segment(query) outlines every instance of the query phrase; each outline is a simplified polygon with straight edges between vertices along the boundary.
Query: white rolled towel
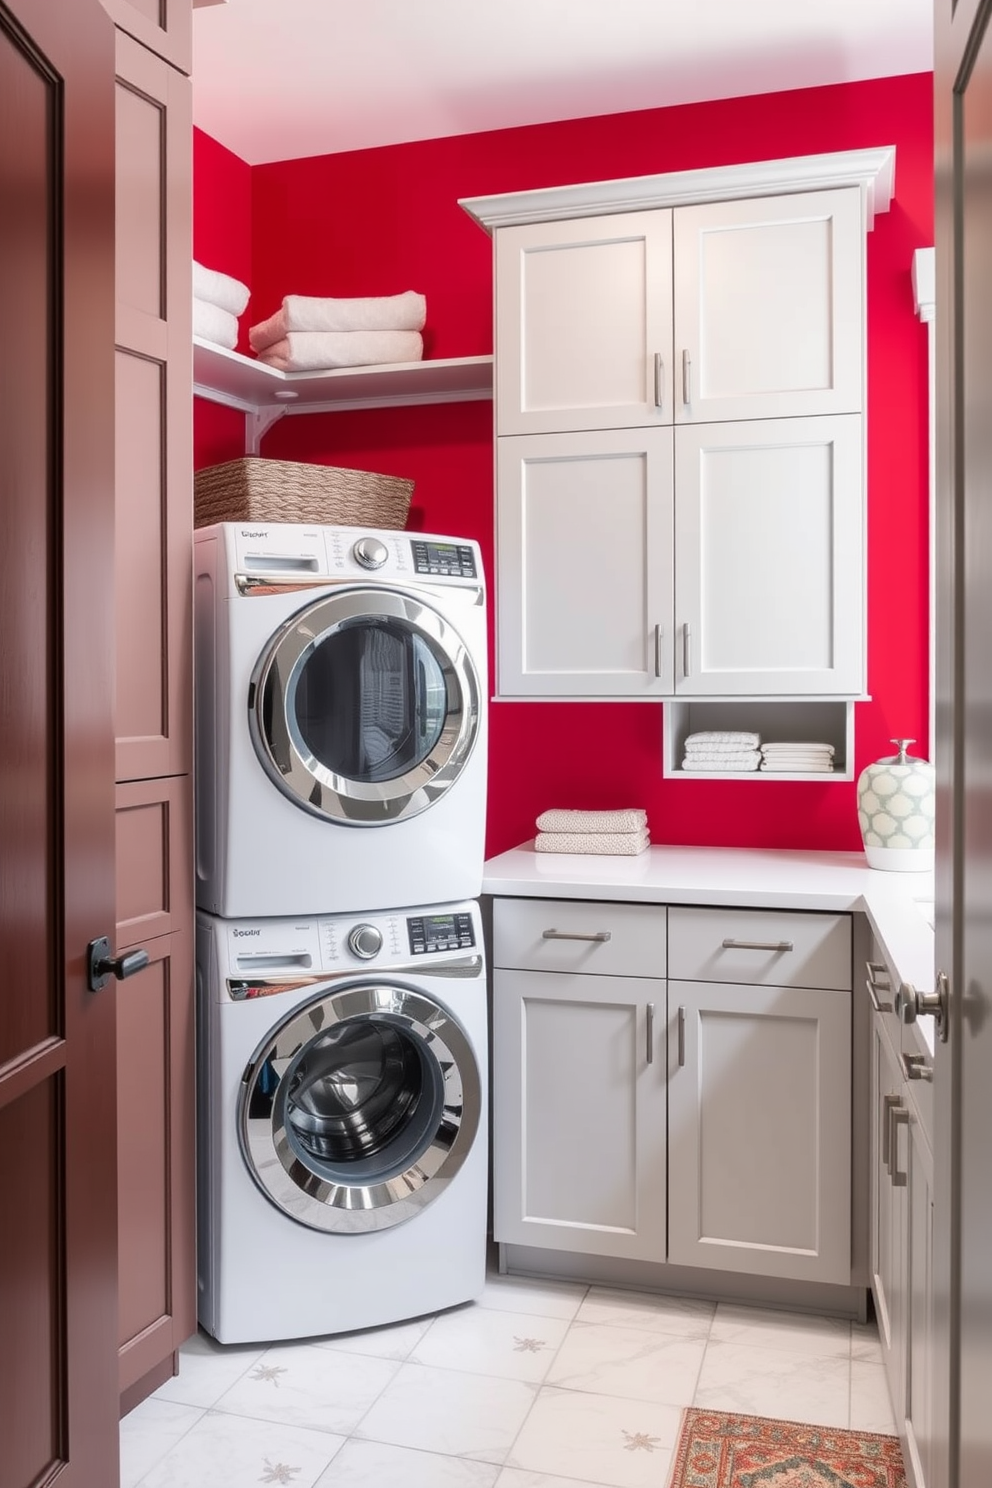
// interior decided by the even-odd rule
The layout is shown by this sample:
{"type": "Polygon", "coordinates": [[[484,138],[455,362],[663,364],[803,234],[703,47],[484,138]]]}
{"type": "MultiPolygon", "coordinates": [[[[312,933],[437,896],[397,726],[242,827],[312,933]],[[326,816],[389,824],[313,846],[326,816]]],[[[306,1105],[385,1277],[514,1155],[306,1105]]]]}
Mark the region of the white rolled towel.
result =
{"type": "Polygon", "coordinates": [[[689,735],[685,742],[686,753],[711,753],[717,751],[739,752],[759,749],[760,737],[757,733],[747,731],[704,731],[689,735]]]}
{"type": "Polygon", "coordinates": [[[281,308],[273,315],[249,329],[250,345],[259,353],[283,339],[291,332],[422,331],[426,320],[426,297],[418,292],[407,291],[398,295],[375,297],[336,298],[289,295],[284,297],[281,308]]]}
{"type": "Polygon", "coordinates": [[[250,297],[250,289],[240,281],[219,271],[206,268],[194,260],[193,265],[193,297],[218,307],[237,317],[243,313],[250,297]]]}
{"type": "Polygon", "coordinates": [[[357,331],[353,332],[290,332],[286,337],[267,348],[259,357],[260,361],[284,371],[310,371],[367,365],[418,362],[423,357],[423,340],[418,332],[394,331],[357,331]]]}
{"type": "Polygon", "coordinates": [[[722,751],[686,753],[682,768],[687,771],[704,772],[717,772],[721,771],[746,773],[758,769],[761,763],[761,753],[757,749],[753,750],[733,752],[729,751],[722,751]]]}
{"type": "Polygon", "coordinates": [[[647,829],[647,814],[644,809],[599,810],[549,809],[537,817],[536,826],[539,832],[636,833],[647,829]]]}
{"type": "Polygon", "coordinates": [[[238,339],[238,321],[236,316],[214,304],[194,298],[193,303],[193,335],[227,349],[234,349],[238,339]]]}
{"type": "Polygon", "coordinates": [[[631,856],[638,855],[649,847],[648,831],[632,832],[545,832],[539,831],[535,839],[535,851],[545,853],[564,853],[631,856]]]}

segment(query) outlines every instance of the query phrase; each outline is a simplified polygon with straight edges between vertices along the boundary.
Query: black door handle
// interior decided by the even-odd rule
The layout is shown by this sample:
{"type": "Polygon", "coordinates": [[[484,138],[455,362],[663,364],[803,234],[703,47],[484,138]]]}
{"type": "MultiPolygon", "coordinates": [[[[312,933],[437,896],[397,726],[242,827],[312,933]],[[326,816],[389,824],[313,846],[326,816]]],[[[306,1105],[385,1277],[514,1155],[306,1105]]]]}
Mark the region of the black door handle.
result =
{"type": "Polygon", "coordinates": [[[89,990],[94,991],[102,989],[112,976],[119,980],[123,980],[146,968],[150,959],[146,950],[139,949],[117,957],[112,956],[109,940],[104,936],[90,942],[87,948],[88,980],[89,990]]]}

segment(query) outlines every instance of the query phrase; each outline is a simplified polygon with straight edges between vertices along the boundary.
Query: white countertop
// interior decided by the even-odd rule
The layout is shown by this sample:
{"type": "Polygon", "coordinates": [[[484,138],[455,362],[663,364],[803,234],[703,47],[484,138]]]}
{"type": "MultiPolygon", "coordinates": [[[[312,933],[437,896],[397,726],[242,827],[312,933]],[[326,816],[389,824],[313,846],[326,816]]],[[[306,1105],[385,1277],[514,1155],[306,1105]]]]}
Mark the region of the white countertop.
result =
{"type": "MultiPolygon", "coordinates": [[[[493,895],[579,899],[622,900],[630,902],[865,912],[896,979],[925,990],[934,982],[934,935],[931,922],[934,891],[933,873],[901,873],[870,869],[862,853],[652,846],[637,857],[536,853],[529,842],[485,862],[482,892],[493,895]]],[[[921,1019],[920,1027],[930,1036],[931,1019],[921,1019]]]]}

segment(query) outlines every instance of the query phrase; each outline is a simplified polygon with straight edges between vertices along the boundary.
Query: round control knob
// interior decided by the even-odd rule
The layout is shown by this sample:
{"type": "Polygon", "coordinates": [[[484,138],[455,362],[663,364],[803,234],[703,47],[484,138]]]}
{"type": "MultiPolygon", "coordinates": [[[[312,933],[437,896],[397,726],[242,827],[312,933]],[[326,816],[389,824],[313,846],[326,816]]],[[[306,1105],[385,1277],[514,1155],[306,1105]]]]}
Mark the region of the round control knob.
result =
{"type": "Polygon", "coordinates": [[[353,547],[353,555],[356,561],[364,568],[368,570],[375,570],[381,568],[386,562],[389,556],[388,549],[385,544],[373,537],[366,536],[359,539],[353,547]]]}
{"type": "Polygon", "coordinates": [[[355,956],[361,959],[371,959],[375,957],[382,947],[383,939],[381,932],[374,924],[364,923],[356,926],[351,930],[348,936],[348,946],[355,956]]]}

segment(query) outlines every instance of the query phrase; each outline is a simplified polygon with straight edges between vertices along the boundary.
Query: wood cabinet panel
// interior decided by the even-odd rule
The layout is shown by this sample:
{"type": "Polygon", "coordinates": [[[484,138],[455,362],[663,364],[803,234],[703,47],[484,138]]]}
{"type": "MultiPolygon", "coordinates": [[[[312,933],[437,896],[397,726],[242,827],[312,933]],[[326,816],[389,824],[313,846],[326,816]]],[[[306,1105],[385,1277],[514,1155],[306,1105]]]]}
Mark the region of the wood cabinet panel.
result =
{"type": "MultiPolygon", "coordinates": [[[[150,954],[150,966],[117,986],[118,1114],[118,1192],[120,1387],[125,1392],[174,1352],[196,1329],[194,1222],[194,979],[190,928],[140,943],[150,954]]],[[[134,948],[121,943],[118,952],[134,948]]]]}
{"type": "Polygon", "coordinates": [[[191,770],[191,563],[192,503],[190,86],[188,80],[128,36],[117,33],[117,396],[115,574],[117,613],[116,774],[119,781],[179,774],[191,770]]]}
{"type": "Polygon", "coordinates": [[[116,945],[133,944],[188,928],[191,922],[192,888],[192,782],[189,776],[123,783],[117,787],[116,833],[117,857],[117,918],[116,945]]]}
{"type": "Polygon", "coordinates": [[[154,53],[169,62],[182,73],[190,74],[192,66],[192,0],[100,0],[104,7],[119,28],[154,53]]]}

